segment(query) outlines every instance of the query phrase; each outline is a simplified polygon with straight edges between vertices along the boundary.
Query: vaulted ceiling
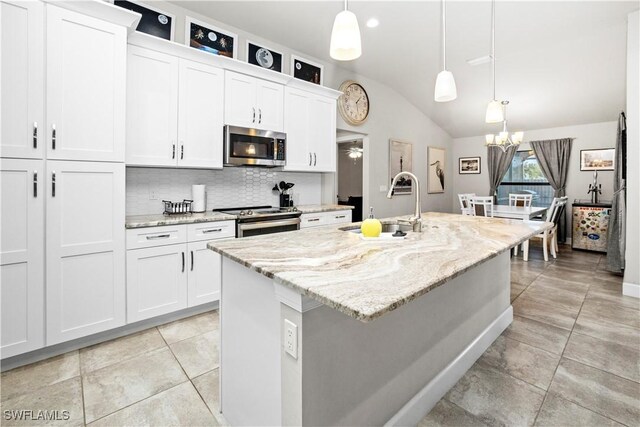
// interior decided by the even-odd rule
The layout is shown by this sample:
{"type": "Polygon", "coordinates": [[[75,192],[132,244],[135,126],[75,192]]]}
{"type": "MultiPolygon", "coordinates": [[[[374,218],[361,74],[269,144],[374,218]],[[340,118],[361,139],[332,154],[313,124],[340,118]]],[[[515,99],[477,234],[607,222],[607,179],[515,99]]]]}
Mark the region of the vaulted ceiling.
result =
{"type": "MultiPolygon", "coordinates": [[[[507,112],[510,130],[523,130],[616,120],[618,113],[625,107],[626,51],[626,19],[629,12],[638,9],[639,1],[497,1],[496,9],[497,98],[511,101],[507,112]]],[[[363,54],[359,59],[338,65],[391,86],[454,137],[473,136],[497,131],[496,125],[485,125],[484,118],[486,104],[491,98],[491,65],[470,66],[466,61],[489,54],[491,2],[487,1],[448,1],[447,6],[447,68],[455,74],[459,97],[452,102],[442,104],[433,102],[434,83],[441,66],[440,1],[350,1],[349,7],[358,17],[362,35],[363,54]],[[381,24],[376,28],[367,28],[365,22],[372,17],[377,17],[381,24]]],[[[330,35],[334,17],[343,7],[342,1],[175,1],[182,6],[317,58],[333,63],[328,54],[330,35]]]]}

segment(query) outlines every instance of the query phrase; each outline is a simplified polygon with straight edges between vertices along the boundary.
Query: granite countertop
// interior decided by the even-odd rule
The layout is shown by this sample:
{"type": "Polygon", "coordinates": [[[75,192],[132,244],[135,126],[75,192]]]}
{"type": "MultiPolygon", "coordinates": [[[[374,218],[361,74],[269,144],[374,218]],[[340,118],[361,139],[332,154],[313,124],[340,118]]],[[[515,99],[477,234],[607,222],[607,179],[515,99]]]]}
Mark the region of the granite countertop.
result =
{"type": "MultiPolygon", "coordinates": [[[[209,242],[209,248],[311,298],[364,322],[370,321],[411,301],[480,263],[488,260],[552,226],[551,223],[468,216],[456,214],[426,213],[423,217],[423,233],[408,233],[406,239],[397,241],[363,240],[358,234],[342,231],[339,226],[316,228],[232,240],[209,242]]],[[[343,225],[342,228],[358,228],[357,225],[343,225]]],[[[390,218],[381,221],[388,222],[398,218],[390,218]]]]}
{"type": "Polygon", "coordinates": [[[235,220],[236,216],[232,215],[209,211],[202,213],[195,213],[188,215],[166,215],[160,214],[127,216],[125,220],[125,228],[129,229],[160,226],[182,224],[198,223],[207,222],[229,220],[235,220]]]}
{"type": "Polygon", "coordinates": [[[327,212],[333,211],[352,210],[355,208],[349,205],[343,205],[329,204],[327,205],[306,205],[296,206],[298,210],[304,214],[312,213],[327,212]]]}

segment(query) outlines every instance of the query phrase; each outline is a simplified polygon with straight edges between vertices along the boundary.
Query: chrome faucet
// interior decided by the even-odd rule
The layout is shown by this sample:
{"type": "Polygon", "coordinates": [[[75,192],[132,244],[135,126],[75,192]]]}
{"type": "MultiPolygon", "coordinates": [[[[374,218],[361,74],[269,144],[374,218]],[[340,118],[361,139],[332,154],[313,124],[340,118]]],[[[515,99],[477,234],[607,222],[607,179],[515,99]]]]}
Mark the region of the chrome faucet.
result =
{"type": "Polygon", "coordinates": [[[422,230],[421,206],[420,199],[420,186],[418,178],[410,172],[402,171],[395,176],[392,181],[391,186],[387,195],[388,200],[392,198],[394,193],[394,188],[397,182],[401,176],[405,175],[411,178],[415,183],[415,209],[414,216],[410,217],[409,222],[412,226],[414,232],[421,232],[422,230]]]}

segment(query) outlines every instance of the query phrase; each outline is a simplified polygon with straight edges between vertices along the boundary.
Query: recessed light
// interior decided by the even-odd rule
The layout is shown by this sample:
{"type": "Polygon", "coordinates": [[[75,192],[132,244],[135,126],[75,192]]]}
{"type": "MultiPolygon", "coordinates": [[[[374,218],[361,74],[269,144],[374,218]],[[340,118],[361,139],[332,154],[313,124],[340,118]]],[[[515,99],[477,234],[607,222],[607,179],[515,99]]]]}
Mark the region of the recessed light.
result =
{"type": "Polygon", "coordinates": [[[366,26],[369,28],[374,28],[378,26],[379,25],[379,21],[375,18],[371,18],[366,22],[366,26]]]}

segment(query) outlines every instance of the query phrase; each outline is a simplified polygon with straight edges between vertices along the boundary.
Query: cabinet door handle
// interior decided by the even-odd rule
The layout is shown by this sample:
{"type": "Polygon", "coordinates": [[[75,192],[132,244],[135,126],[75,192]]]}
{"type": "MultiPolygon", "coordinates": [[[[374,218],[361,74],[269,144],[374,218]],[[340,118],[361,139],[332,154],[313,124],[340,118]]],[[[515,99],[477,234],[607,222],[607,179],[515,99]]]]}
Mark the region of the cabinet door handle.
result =
{"type": "Polygon", "coordinates": [[[37,149],[38,131],[38,124],[39,123],[35,122],[33,124],[33,148],[36,149],[37,149]]]}
{"type": "Polygon", "coordinates": [[[339,215],[334,217],[337,219],[346,218],[346,215],[339,215]]]}
{"type": "Polygon", "coordinates": [[[202,233],[205,234],[216,232],[219,232],[223,230],[220,228],[216,228],[218,229],[213,229],[203,230],[202,233]]]}
{"type": "Polygon", "coordinates": [[[172,145],[172,159],[175,159],[176,151],[176,145],[174,142],[172,145]]]}
{"type": "Polygon", "coordinates": [[[52,124],[52,149],[55,150],[56,148],[56,137],[57,139],[56,132],[56,125],[54,124],[52,124]]]}
{"type": "Polygon", "coordinates": [[[252,123],[255,123],[256,117],[256,111],[255,107],[252,107],[253,114],[252,117],[252,123]]]}
{"type": "Polygon", "coordinates": [[[33,174],[33,197],[36,198],[37,198],[37,171],[34,171],[33,174]]]}
{"type": "Polygon", "coordinates": [[[320,220],[320,218],[312,218],[307,220],[309,221],[307,222],[316,222],[320,220]]]}
{"type": "Polygon", "coordinates": [[[186,272],[185,271],[185,253],[183,252],[181,253],[182,257],[182,273],[186,272]]]}
{"type": "Polygon", "coordinates": [[[54,170],[52,173],[52,197],[55,197],[56,189],[56,174],[54,170]]]}
{"type": "Polygon", "coordinates": [[[317,162],[317,159],[316,154],[314,151],[313,156],[314,159],[313,166],[316,166],[317,162]]]}
{"type": "Polygon", "coordinates": [[[184,146],[185,145],[181,144],[181,153],[180,157],[181,155],[180,159],[182,160],[184,157],[184,146]]]}
{"type": "Polygon", "coordinates": [[[259,116],[258,123],[262,123],[261,122],[262,115],[261,108],[258,109],[259,113],[259,116]]]}
{"type": "Polygon", "coordinates": [[[309,166],[313,165],[312,164],[312,155],[313,154],[309,153],[309,166]]]}
{"type": "Polygon", "coordinates": [[[168,238],[170,237],[170,234],[160,234],[162,235],[158,235],[146,236],[147,241],[148,240],[152,240],[168,238]]]}
{"type": "Polygon", "coordinates": [[[192,251],[190,251],[191,259],[191,269],[189,270],[193,271],[194,267],[194,252],[192,251]]]}

